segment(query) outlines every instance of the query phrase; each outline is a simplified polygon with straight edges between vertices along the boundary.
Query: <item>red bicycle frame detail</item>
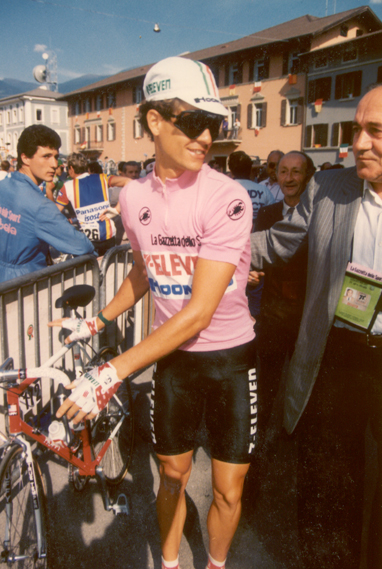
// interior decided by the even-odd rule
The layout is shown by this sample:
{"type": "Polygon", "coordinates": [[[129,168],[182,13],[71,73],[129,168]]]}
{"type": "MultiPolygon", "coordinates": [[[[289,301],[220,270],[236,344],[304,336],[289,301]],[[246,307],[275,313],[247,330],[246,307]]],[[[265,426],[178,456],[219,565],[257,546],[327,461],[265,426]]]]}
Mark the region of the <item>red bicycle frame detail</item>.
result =
{"type": "Polygon", "coordinates": [[[20,415],[19,399],[26,389],[35,382],[38,378],[28,378],[18,385],[7,390],[7,396],[9,423],[9,429],[11,434],[16,435],[22,433],[33,439],[63,458],[68,462],[79,469],[79,475],[84,476],[95,476],[95,470],[101,461],[111,443],[110,437],[102,447],[96,458],[92,461],[92,449],[90,443],[90,426],[89,421],[85,421],[85,428],[77,432],[77,436],[82,440],[82,449],[83,459],[77,457],[69,446],[63,440],[53,440],[41,433],[23,420],[20,415]]]}

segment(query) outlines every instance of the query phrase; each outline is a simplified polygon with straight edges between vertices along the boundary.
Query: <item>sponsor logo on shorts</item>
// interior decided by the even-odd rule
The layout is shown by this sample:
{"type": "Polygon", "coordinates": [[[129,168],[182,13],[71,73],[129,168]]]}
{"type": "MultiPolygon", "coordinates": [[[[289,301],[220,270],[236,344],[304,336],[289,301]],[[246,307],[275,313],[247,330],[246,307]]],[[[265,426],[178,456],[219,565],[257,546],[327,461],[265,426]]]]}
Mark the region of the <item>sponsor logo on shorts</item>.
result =
{"type": "Polygon", "coordinates": [[[250,395],[250,442],[248,452],[250,454],[254,451],[255,447],[256,438],[257,430],[257,373],[255,368],[248,370],[249,389],[250,395]]]}
{"type": "Polygon", "coordinates": [[[226,212],[229,218],[234,221],[238,220],[243,217],[244,213],[245,213],[246,207],[243,201],[239,199],[235,199],[237,200],[232,201],[229,205],[226,212]]]}
{"type": "Polygon", "coordinates": [[[140,223],[144,225],[148,225],[151,221],[152,217],[151,210],[147,207],[145,207],[141,209],[139,213],[139,219],[140,223]]]}

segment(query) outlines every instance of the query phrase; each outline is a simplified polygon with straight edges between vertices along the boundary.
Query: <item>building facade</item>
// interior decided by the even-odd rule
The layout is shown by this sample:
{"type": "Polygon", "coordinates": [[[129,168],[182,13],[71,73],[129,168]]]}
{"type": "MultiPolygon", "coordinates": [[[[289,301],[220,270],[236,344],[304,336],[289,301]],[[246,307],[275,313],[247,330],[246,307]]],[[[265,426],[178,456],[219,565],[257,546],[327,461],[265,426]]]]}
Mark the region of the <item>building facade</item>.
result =
{"type": "MultiPolygon", "coordinates": [[[[362,7],[319,19],[308,15],[225,44],[183,55],[185,57],[203,61],[210,67],[215,77],[222,100],[228,111],[228,133],[221,133],[210,149],[207,161],[214,158],[226,169],[228,156],[235,150],[241,149],[254,158],[264,161],[271,150],[279,149],[285,152],[305,148],[307,143],[316,166],[322,162],[323,156],[314,152],[319,142],[306,143],[306,125],[312,127],[316,117],[312,115],[310,82],[324,70],[319,61],[321,54],[333,52],[350,50],[349,45],[360,40],[366,42],[358,66],[369,65],[370,57],[377,61],[379,47],[372,40],[382,29],[382,24],[369,7],[362,7]],[[236,118],[240,123],[239,129],[233,129],[236,118]]],[[[150,137],[144,134],[138,120],[138,110],[142,97],[143,79],[150,65],[120,73],[62,97],[69,104],[70,145],[72,150],[85,152],[89,157],[104,160],[111,158],[116,162],[128,160],[142,161],[153,155],[154,147],[150,137]]],[[[345,118],[337,117],[337,123],[348,122],[347,106],[343,104],[340,109],[345,118]]],[[[366,87],[367,80],[362,84],[361,95],[366,87]]],[[[350,67],[355,62],[349,59],[346,63],[350,67]]],[[[315,127],[315,133],[316,139],[320,130],[315,127]]],[[[333,70],[336,63],[330,59],[333,70]]]]}
{"type": "Polygon", "coordinates": [[[62,143],[60,152],[65,156],[68,152],[68,136],[69,128],[67,106],[66,101],[60,100],[61,94],[52,92],[42,87],[28,92],[7,97],[0,99],[0,155],[4,158],[17,156],[17,145],[18,139],[22,131],[27,127],[34,124],[43,124],[53,129],[60,135],[62,143]]]}

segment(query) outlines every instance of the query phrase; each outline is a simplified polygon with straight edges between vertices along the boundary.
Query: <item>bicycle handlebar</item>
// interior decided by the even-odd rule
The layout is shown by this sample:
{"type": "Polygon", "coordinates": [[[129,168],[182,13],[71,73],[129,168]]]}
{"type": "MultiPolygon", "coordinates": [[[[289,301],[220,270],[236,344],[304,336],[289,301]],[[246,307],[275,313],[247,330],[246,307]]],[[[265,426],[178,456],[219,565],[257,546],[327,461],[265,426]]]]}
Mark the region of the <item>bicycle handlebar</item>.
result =
{"type": "Polygon", "coordinates": [[[56,380],[64,385],[70,384],[71,382],[67,375],[62,371],[56,368],[49,368],[42,367],[38,368],[19,369],[13,370],[0,370],[0,383],[5,383],[10,382],[16,380],[22,380],[30,378],[39,378],[46,377],[51,379],[56,380]]]}

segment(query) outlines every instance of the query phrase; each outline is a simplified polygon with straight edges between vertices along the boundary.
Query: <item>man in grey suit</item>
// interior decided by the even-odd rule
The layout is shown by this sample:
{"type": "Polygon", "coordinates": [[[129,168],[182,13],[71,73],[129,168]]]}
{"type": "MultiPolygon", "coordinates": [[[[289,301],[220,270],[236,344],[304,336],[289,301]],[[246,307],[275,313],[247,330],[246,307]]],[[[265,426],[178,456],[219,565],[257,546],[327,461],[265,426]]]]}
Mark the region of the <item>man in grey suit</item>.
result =
{"type": "MultiPolygon", "coordinates": [[[[378,448],[379,463],[382,469],[382,313],[377,317],[370,331],[362,330],[335,317],[349,261],[382,272],[382,85],[368,92],[360,101],[355,115],[353,150],[357,168],[318,173],[308,186],[291,218],[276,223],[270,231],[251,234],[253,269],[262,270],[264,261],[271,263],[290,259],[303,243],[308,242],[308,273],[305,303],[299,335],[289,368],[285,398],[284,423],[289,434],[295,430],[298,438],[298,501],[299,535],[303,564],[306,569],[359,569],[363,505],[365,433],[369,420],[378,448]]],[[[382,478],[379,474],[369,533],[368,569],[382,568],[382,478]]]]}

